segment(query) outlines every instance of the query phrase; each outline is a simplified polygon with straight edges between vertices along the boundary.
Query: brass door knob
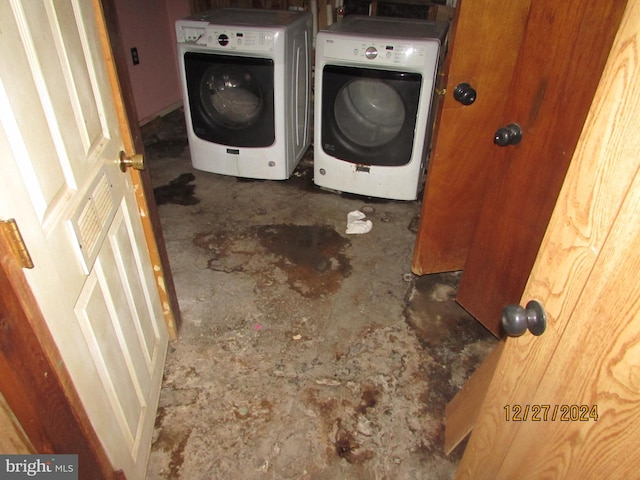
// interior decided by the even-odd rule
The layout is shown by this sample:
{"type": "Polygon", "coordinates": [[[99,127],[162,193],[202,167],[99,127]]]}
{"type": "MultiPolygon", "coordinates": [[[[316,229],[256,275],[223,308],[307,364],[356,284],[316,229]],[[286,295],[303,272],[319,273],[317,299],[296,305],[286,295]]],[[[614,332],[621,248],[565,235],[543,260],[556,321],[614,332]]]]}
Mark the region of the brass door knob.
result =
{"type": "Polygon", "coordinates": [[[119,167],[122,172],[126,172],[127,168],[131,167],[137,170],[144,170],[145,167],[144,162],[144,158],[143,154],[138,153],[131,156],[132,157],[127,157],[124,151],[121,150],[119,160],[119,167]]]}

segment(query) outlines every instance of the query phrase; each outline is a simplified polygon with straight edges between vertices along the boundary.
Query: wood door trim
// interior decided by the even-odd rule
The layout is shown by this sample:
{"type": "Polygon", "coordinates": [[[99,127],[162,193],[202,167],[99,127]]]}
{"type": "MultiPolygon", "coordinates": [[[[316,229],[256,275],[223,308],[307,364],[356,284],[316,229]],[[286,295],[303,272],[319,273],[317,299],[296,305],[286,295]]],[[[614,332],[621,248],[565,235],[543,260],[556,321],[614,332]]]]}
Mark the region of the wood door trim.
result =
{"type": "MultiPolygon", "coordinates": [[[[124,52],[114,0],[94,0],[96,14],[100,16],[97,23],[104,28],[100,33],[113,94],[116,104],[122,137],[127,155],[144,152],[141,130],[137,120],[137,112],[127,67],[127,57],[124,52]]],[[[148,168],[141,170],[129,169],[134,188],[151,262],[167,328],[170,340],[176,340],[182,320],[176,291],[158,211],[154,198],[153,189],[148,168]]]]}
{"type": "Polygon", "coordinates": [[[79,454],[79,472],[91,472],[92,479],[119,480],[90,422],[51,334],[19,264],[14,257],[9,240],[0,233],[0,391],[37,453],[79,454]]]}

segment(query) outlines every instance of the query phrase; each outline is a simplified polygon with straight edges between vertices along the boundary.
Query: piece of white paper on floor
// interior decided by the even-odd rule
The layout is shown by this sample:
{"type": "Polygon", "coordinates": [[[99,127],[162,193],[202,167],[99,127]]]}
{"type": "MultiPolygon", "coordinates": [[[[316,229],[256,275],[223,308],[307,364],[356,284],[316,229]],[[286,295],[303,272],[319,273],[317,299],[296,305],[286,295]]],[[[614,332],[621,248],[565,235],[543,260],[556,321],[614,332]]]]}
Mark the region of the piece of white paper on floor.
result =
{"type": "Polygon", "coordinates": [[[358,210],[347,213],[347,223],[346,234],[363,234],[367,233],[371,230],[373,225],[370,220],[366,220],[366,215],[362,212],[358,210]]]}

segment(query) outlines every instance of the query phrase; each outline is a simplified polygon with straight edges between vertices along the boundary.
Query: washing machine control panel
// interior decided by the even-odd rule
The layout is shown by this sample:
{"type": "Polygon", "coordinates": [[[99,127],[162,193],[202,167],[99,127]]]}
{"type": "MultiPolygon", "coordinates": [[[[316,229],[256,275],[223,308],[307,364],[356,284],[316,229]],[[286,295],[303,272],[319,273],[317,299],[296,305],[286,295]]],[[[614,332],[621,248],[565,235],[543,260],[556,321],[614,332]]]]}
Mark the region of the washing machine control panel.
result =
{"type": "Polygon", "coordinates": [[[369,46],[365,51],[365,57],[368,59],[372,60],[376,58],[378,54],[378,50],[373,46],[369,46]]]}
{"type": "Polygon", "coordinates": [[[177,39],[178,43],[185,43],[209,47],[209,49],[260,52],[272,52],[279,33],[278,31],[263,31],[255,28],[245,27],[241,27],[237,29],[228,26],[224,27],[208,24],[204,22],[183,20],[176,23],[177,39]]]}
{"type": "Polygon", "coordinates": [[[277,33],[253,30],[232,30],[228,27],[224,29],[217,27],[209,26],[206,30],[205,38],[207,47],[217,49],[240,51],[265,52],[270,52],[274,49],[275,36],[277,33]]]}
{"type": "Polygon", "coordinates": [[[322,45],[322,54],[324,58],[351,61],[358,61],[364,64],[394,66],[412,66],[419,67],[432,60],[433,55],[437,55],[440,43],[436,40],[432,41],[428,40],[413,44],[391,41],[386,42],[379,39],[361,39],[333,38],[328,36],[321,39],[322,45]]]}

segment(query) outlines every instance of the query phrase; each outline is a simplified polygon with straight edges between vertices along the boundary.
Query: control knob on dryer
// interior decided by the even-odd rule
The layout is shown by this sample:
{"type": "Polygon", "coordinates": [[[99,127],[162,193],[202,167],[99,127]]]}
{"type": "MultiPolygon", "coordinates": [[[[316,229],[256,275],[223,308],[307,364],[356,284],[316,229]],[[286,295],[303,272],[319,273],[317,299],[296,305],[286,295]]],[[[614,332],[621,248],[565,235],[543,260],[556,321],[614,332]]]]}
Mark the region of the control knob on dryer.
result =
{"type": "Polygon", "coordinates": [[[366,58],[371,60],[376,58],[378,54],[378,52],[376,48],[372,46],[369,46],[365,51],[365,56],[366,58]]]}

